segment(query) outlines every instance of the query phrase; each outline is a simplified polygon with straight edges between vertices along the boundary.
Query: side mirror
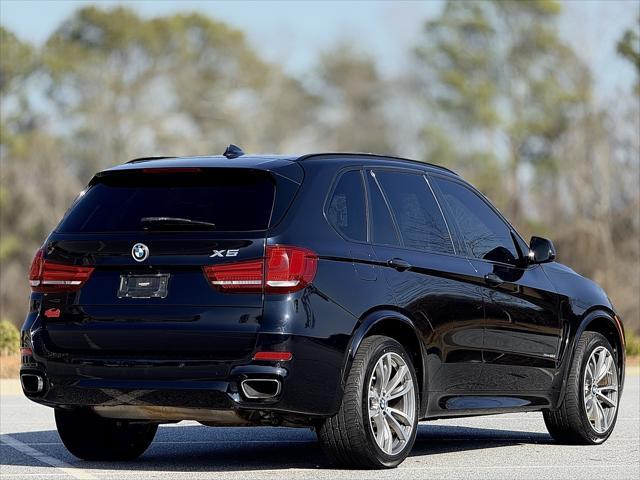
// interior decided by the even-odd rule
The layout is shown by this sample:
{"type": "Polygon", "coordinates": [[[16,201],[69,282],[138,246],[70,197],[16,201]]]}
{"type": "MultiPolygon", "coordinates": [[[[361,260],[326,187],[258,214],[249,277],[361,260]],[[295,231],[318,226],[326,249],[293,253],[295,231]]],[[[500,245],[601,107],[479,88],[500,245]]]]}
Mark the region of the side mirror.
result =
{"type": "Polygon", "coordinates": [[[542,237],[532,236],[530,242],[530,246],[529,259],[531,263],[545,263],[554,261],[556,257],[556,250],[551,240],[542,237]]]}

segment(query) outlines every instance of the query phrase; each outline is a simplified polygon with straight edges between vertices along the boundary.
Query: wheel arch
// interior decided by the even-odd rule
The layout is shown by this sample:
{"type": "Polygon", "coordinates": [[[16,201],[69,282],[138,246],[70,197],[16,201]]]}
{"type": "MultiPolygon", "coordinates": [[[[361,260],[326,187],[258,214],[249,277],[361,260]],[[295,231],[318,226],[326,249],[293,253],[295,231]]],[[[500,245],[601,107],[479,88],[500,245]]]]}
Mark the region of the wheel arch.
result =
{"type": "Polygon", "coordinates": [[[342,378],[343,384],[346,380],[359,347],[364,339],[372,335],[383,335],[397,340],[407,351],[411,357],[416,373],[420,395],[420,416],[423,416],[426,409],[426,402],[425,387],[427,383],[427,374],[426,357],[423,345],[417,328],[409,317],[395,310],[379,310],[367,314],[354,330],[347,352],[342,378]]]}
{"type": "Polygon", "coordinates": [[[575,346],[585,331],[597,332],[603,335],[609,342],[616,352],[618,361],[619,381],[619,392],[622,393],[625,373],[625,360],[626,362],[624,328],[618,316],[612,311],[605,307],[594,307],[587,312],[583,317],[574,335],[570,353],[565,360],[565,366],[563,374],[563,379],[559,401],[563,400],[574,356],[575,346]]]}

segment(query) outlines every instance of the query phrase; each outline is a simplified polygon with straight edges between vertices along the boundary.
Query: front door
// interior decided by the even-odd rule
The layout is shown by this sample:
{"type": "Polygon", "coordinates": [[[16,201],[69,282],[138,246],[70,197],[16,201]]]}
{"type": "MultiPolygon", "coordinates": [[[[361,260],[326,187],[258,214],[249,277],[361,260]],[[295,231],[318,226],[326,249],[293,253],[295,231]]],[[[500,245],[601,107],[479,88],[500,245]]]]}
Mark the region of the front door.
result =
{"type": "Polygon", "coordinates": [[[479,277],[484,280],[482,290],[485,302],[485,326],[483,356],[485,365],[483,382],[487,390],[498,392],[548,391],[553,381],[562,332],[555,291],[541,266],[527,264],[524,243],[487,201],[472,189],[462,183],[442,178],[435,178],[434,182],[438,187],[439,194],[465,243],[468,257],[479,277]]]}

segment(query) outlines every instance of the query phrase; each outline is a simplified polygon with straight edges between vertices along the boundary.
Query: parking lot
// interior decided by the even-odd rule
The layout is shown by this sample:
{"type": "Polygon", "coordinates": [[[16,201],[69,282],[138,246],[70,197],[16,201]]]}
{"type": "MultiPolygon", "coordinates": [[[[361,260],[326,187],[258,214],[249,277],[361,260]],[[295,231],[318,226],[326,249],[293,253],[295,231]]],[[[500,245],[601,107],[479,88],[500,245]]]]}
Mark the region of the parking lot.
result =
{"type": "Polygon", "coordinates": [[[6,478],[52,479],[56,478],[101,479],[129,479],[156,478],[173,480],[199,478],[251,479],[256,478],[311,478],[318,479],[351,478],[460,478],[523,479],[527,478],[562,479],[573,478],[638,479],[640,474],[640,378],[636,374],[627,378],[616,430],[604,445],[586,447],[557,445],[549,438],[540,413],[513,414],[429,422],[420,425],[416,444],[411,455],[398,469],[389,471],[343,471],[329,468],[316,441],[315,434],[309,430],[277,428],[212,428],[189,422],[160,427],[154,443],[138,461],[111,464],[79,461],[66,451],[56,433],[52,410],[32,403],[21,395],[15,385],[4,383],[0,398],[0,477],[6,478]]]}

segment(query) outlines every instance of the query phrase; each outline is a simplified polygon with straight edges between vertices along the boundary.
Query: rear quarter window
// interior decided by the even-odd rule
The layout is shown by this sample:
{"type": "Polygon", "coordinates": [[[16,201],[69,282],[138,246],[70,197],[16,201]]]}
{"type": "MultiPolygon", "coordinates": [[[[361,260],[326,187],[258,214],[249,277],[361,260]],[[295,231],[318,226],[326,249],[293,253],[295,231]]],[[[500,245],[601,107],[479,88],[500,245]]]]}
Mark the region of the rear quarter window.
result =
{"type": "MultiPolygon", "coordinates": [[[[57,228],[59,233],[140,231],[145,230],[141,218],[158,217],[173,217],[214,224],[216,231],[244,231],[268,229],[275,196],[275,185],[268,172],[226,171],[218,169],[210,172],[172,173],[120,172],[100,178],[76,201],[57,228]]],[[[185,226],[173,226],[178,230],[185,226]]]]}
{"type": "Polygon", "coordinates": [[[342,174],[339,178],[325,208],[326,215],[329,222],[336,230],[349,239],[364,242],[367,240],[367,224],[365,195],[361,172],[358,170],[351,170],[342,174]]]}

